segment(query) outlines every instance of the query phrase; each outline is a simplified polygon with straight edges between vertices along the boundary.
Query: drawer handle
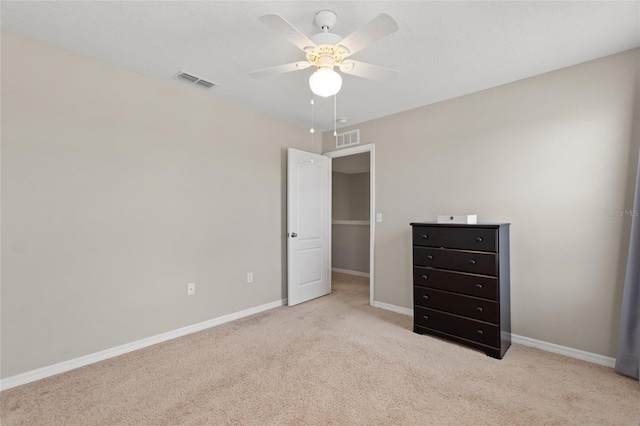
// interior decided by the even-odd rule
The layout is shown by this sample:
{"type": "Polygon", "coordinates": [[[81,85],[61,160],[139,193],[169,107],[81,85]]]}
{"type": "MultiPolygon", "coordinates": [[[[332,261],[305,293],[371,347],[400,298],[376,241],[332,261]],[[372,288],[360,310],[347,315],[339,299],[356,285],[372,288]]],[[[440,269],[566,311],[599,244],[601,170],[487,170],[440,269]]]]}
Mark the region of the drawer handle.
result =
{"type": "Polygon", "coordinates": [[[481,243],[479,242],[483,242],[483,238],[481,237],[477,237],[476,240],[476,242],[481,243]]]}
{"type": "Polygon", "coordinates": [[[482,335],[484,334],[483,330],[479,329],[477,330],[477,334],[481,336],[482,335]]]}
{"type": "Polygon", "coordinates": [[[429,278],[428,275],[422,275],[422,279],[427,280],[429,278]]]}
{"type": "Polygon", "coordinates": [[[479,283],[474,286],[478,289],[482,289],[483,287],[483,285],[479,283]]]}
{"type": "Polygon", "coordinates": [[[484,311],[483,307],[479,306],[476,308],[477,311],[481,313],[482,312],[484,311]]]}
{"type": "Polygon", "coordinates": [[[423,318],[424,320],[428,320],[429,318],[429,316],[428,315],[424,315],[423,318]]]}
{"type": "Polygon", "coordinates": [[[429,238],[428,234],[422,234],[422,238],[424,239],[428,239],[429,238]]]}
{"type": "Polygon", "coordinates": [[[432,260],[434,259],[434,256],[433,255],[429,255],[428,254],[427,259],[432,260]]]}
{"type": "Polygon", "coordinates": [[[429,296],[427,295],[423,295],[423,299],[427,300],[428,298],[429,300],[429,296]]]}
{"type": "Polygon", "coordinates": [[[472,259],[470,261],[469,259],[469,264],[474,265],[477,263],[476,260],[472,259]]]}

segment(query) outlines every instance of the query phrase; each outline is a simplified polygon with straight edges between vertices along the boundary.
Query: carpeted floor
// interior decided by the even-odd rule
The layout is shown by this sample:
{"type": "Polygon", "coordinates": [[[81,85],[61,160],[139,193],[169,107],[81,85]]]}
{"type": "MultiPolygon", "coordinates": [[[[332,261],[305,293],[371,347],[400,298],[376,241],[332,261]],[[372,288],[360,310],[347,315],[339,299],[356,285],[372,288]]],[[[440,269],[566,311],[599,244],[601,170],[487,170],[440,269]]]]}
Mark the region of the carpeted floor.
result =
{"type": "Polygon", "coordinates": [[[357,424],[424,425],[436,424],[547,425],[638,425],[640,421],[640,387],[636,381],[616,374],[612,369],[514,344],[502,360],[492,359],[481,352],[412,332],[412,318],[368,306],[368,284],[366,279],[334,273],[333,294],[293,307],[282,307],[0,393],[2,425],[67,425],[280,424],[353,425],[357,424]]]}

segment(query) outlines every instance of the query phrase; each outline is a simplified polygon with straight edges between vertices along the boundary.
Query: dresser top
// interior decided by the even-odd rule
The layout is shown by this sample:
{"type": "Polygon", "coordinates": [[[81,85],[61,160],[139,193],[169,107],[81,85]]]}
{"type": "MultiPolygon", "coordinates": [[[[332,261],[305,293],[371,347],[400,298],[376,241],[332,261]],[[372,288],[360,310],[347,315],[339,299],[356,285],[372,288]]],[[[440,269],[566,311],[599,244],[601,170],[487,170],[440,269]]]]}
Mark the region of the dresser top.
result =
{"type": "Polygon", "coordinates": [[[479,222],[476,224],[468,224],[446,223],[439,223],[435,221],[428,221],[424,222],[411,222],[410,225],[413,226],[431,226],[454,227],[484,227],[497,228],[503,226],[509,226],[511,223],[486,222],[479,222]]]}

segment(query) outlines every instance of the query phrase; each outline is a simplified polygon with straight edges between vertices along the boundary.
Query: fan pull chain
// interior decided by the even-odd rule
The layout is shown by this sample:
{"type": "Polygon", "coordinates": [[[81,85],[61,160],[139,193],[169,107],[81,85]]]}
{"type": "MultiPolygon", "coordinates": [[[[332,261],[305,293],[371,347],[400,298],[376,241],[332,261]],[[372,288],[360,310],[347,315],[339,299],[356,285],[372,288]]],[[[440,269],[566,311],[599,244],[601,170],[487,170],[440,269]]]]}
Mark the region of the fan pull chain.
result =
{"type": "Polygon", "coordinates": [[[314,124],[314,106],[315,104],[313,98],[310,100],[311,110],[311,126],[310,130],[309,130],[311,134],[315,133],[314,124]]]}

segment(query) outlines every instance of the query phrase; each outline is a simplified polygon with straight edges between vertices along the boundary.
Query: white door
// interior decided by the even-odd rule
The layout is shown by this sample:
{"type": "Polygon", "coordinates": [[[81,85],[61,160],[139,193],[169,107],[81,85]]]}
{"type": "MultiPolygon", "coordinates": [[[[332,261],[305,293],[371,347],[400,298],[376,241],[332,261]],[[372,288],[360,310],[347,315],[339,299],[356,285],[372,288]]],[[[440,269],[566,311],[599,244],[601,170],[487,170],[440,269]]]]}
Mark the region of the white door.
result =
{"type": "Polygon", "coordinates": [[[287,189],[287,204],[288,304],[290,306],[331,293],[331,263],[330,259],[331,237],[331,159],[321,155],[288,148],[287,189]]]}

